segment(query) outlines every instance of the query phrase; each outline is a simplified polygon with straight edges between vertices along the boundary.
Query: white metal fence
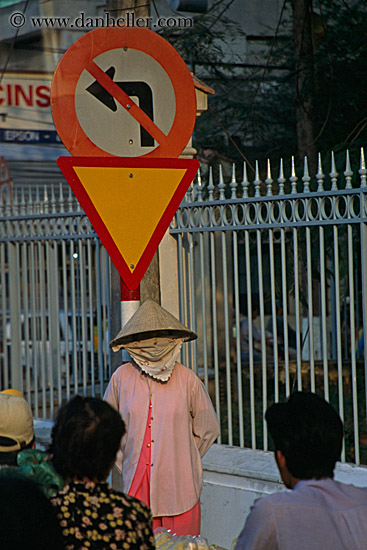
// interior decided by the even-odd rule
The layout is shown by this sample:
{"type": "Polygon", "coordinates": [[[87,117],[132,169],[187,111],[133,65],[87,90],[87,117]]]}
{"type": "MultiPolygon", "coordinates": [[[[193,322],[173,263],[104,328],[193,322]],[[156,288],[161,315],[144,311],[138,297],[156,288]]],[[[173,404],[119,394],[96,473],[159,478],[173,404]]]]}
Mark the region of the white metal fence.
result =
{"type": "MultiPolygon", "coordinates": [[[[317,174],[311,178],[306,161],[298,176],[292,160],[288,175],[281,162],[278,178],[272,179],[269,163],[262,178],[258,164],[251,184],[243,167],[233,167],[232,176],[225,183],[221,167],[202,182],[200,177],[177,212],[170,231],[177,239],[181,320],[198,332],[199,338],[185,348],[183,360],[202,377],[213,399],[221,425],[221,442],[267,450],[269,442],[263,414],[269,404],[285,397],[294,389],[308,389],[323,395],[337,407],[344,421],[346,437],[343,459],[358,463],[367,463],[366,394],[367,355],[364,350],[367,334],[367,172],[362,151],[358,166],[352,168],[348,153],[340,175],[332,154],[329,175],[324,175],[320,157],[317,174]],[[246,323],[249,345],[245,346],[246,323]]],[[[50,418],[60,401],[77,392],[101,396],[112,371],[107,321],[110,317],[109,258],[70,189],[59,186],[14,189],[14,199],[0,193],[0,388],[14,386],[23,389],[36,417],[50,418]]]]}
{"type": "Polygon", "coordinates": [[[335,158],[331,154],[329,175],[324,175],[320,156],[316,177],[310,178],[307,158],[298,177],[292,159],[288,178],[280,161],[279,177],[273,180],[269,162],[262,182],[258,162],[251,184],[244,167],[239,177],[234,166],[231,181],[225,183],[220,165],[217,176],[211,172],[204,186],[200,176],[176,214],[169,232],[177,237],[178,251],[180,307],[182,319],[198,332],[199,338],[187,350],[185,359],[203,378],[212,395],[221,425],[221,443],[265,449],[269,446],[264,413],[269,404],[284,398],[294,389],[315,391],[335,405],[345,423],[345,446],[342,457],[347,461],[367,463],[366,400],[366,354],[364,348],[367,326],[367,252],[366,168],[362,149],[359,165],[352,170],[349,154],[344,155],[342,174],[337,173],[335,158]],[[249,344],[246,352],[246,331],[249,344]]]}
{"type": "Polygon", "coordinates": [[[84,213],[68,187],[43,185],[30,187],[15,187],[12,200],[7,191],[0,196],[0,388],[13,387],[22,389],[31,406],[36,417],[49,418],[53,416],[54,409],[63,400],[78,392],[93,395],[103,395],[105,382],[110,376],[107,325],[109,317],[109,259],[84,213]]]}

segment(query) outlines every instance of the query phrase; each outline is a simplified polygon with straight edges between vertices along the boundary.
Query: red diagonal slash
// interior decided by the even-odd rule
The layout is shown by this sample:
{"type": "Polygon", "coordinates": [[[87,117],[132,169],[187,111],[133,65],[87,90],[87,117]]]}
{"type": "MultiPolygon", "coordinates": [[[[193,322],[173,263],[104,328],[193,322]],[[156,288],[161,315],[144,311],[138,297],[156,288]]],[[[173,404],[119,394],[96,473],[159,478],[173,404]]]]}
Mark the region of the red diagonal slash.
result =
{"type": "Polygon", "coordinates": [[[104,89],[112,95],[114,99],[124,107],[127,111],[153,138],[159,145],[163,145],[167,142],[167,137],[158,127],[130,97],[109,77],[105,73],[92,59],[86,68],[86,69],[104,89]]]}

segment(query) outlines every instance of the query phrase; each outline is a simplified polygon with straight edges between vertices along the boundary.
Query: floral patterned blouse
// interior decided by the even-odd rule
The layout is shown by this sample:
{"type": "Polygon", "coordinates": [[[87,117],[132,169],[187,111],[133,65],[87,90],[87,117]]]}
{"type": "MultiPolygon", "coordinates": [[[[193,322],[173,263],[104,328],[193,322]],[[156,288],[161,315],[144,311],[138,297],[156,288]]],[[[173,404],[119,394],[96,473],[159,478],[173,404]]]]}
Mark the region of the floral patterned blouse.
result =
{"type": "Polygon", "coordinates": [[[155,546],[152,528],[152,519],[150,510],[137,499],[114,490],[105,482],[86,482],[71,482],[51,500],[53,504],[57,509],[57,513],[63,532],[66,550],[154,550],[155,546]]]}

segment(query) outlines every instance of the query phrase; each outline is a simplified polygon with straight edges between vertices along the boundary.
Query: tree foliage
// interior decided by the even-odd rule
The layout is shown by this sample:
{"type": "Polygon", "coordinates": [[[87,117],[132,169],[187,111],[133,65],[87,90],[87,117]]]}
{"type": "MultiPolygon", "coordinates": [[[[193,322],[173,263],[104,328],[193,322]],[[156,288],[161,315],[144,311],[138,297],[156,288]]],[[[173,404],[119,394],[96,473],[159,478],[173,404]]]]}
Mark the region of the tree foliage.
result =
{"type": "MultiPolygon", "coordinates": [[[[209,111],[200,118],[196,127],[194,144],[198,149],[209,147],[235,159],[241,159],[241,153],[252,158],[286,158],[297,152],[296,103],[305,100],[296,89],[297,75],[290,0],[285,0],[276,29],[268,29],[275,38],[263,43],[262,51],[258,51],[248,59],[238,54],[233,48],[246,38],[235,23],[228,21],[226,9],[232,0],[219,0],[207,14],[196,18],[194,27],[181,33],[176,31],[167,37],[195,70],[196,75],[214,88],[216,93],[209,101],[209,111]],[[223,64],[224,59],[232,64],[227,66],[223,64]]],[[[358,148],[367,139],[367,0],[309,0],[313,15],[313,52],[306,61],[312,67],[314,76],[315,136],[316,149],[325,153],[332,149],[358,148]]]]}

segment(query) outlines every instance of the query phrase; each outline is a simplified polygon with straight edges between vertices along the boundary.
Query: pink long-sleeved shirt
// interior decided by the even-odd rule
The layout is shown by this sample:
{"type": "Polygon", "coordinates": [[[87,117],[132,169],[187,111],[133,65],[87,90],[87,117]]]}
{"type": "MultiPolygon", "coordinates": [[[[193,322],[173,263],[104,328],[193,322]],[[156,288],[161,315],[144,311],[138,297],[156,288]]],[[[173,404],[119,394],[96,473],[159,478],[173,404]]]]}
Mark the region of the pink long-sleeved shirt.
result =
{"type": "Polygon", "coordinates": [[[147,422],[149,402],[152,410],[151,423],[151,457],[150,488],[151,508],[153,516],[169,516],[181,514],[191,509],[200,497],[203,482],[201,458],[219,435],[219,426],[213,406],[204,386],[195,373],[180,363],[176,363],[173,373],[169,381],[165,383],[159,382],[145,375],[135,363],[125,363],[118,368],[112,376],[103,398],[119,411],[126,425],[127,432],[122,440],[121,447],[117,457],[116,464],[122,474],[124,493],[129,491],[136,469],[140,454],[147,422]]]}

